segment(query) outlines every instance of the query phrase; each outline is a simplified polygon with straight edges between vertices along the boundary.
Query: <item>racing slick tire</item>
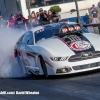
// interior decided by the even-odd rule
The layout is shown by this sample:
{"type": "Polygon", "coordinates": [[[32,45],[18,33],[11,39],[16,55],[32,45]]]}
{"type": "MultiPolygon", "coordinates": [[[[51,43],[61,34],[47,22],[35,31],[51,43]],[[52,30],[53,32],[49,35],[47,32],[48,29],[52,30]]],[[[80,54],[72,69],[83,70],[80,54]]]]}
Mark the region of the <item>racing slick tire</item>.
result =
{"type": "Polygon", "coordinates": [[[24,73],[22,62],[20,59],[18,52],[16,52],[17,56],[17,61],[19,66],[22,70],[24,73]]]}
{"type": "Polygon", "coordinates": [[[42,69],[45,77],[48,78],[49,77],[48,74],[45,62],[42,57],[39,57],[40,59],[42,69]]]}
{"type": "Polygon", "coordinates": [[[16,52],[17,56],[17,61],[20,67],[21,66],[22,66],[20,58],[18,52],[16,52]]]}

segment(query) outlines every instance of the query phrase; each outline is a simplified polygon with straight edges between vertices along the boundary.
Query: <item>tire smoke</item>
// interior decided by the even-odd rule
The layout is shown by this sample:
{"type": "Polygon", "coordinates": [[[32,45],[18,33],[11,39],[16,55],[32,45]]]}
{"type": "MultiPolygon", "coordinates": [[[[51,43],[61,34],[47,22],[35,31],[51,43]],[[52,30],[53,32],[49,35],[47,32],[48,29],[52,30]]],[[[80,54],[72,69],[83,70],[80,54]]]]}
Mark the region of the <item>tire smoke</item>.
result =
{"type": "Polygon", "coordinates": [[[11,30],[5,29],[4,32],[1,33],[0,31],[0,78],[18,78],[27,76],[23,73],[23,72],[22,68],[18,65],[18,61],[17,63],[15,56],[14,58],[14,46],[20,37],[24,32],[20,32],[19,34],[18,30],[10,29],[11,30]]]}

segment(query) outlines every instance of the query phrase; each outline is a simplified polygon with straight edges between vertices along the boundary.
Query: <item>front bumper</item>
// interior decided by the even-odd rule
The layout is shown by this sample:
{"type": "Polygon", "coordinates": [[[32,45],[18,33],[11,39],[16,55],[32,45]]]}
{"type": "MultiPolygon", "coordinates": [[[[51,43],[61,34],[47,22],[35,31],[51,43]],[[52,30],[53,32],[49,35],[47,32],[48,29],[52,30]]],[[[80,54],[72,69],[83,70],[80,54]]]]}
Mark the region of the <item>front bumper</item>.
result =
{"type": "Polygon", "coordinates": [[[64,61],[60,61],[56,62],[50,61],[48,62],[54,67],[52,68],[48,65],[47,64],[48,75],[60,75],[69,74],[83,72],[97,69],[100,69],[100,57],[98,58],[90,59],[81,61],[73,62],[64,61]],[[68,71],[67,71],[63,73],[64,72],[57,72],[57,69],[59,69],[63,68],[66,67],[72,70],[68,71]]]}

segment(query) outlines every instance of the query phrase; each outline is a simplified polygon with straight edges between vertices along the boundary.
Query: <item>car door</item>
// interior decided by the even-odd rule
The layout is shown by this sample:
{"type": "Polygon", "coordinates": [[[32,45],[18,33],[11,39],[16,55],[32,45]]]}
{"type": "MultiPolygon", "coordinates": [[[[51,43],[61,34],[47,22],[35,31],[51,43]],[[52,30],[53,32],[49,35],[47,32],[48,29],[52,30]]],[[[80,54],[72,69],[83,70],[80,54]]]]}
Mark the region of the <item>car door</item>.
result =
{"type": "Polygon", "coordinates": [[[21,60],[24,72],[26,72],[25,69],[27,70],[27,66],[26,68],[27,64],[27,62],[25,60],[27,56],[25,52],[26,42],[29,34],[27,33],[29,32],[26,32],[19,41],[18,45],[19,43],[20,47],[19,45],[19,51],[18,52],[20,57],[20,61],[21,60]]]}
{"type": "Polygon", "coordinates": [[[25,35],[22,41],[22,45],[20,49],[21,49],[22,53],[21,51],[23,62],[23,63],[26,69],[27,69],[32,66],[36,67],[37,66],[36,61],[36,55],[34,49],[34,44],[33,33],[30,31],[28,31],[25,35]]]}

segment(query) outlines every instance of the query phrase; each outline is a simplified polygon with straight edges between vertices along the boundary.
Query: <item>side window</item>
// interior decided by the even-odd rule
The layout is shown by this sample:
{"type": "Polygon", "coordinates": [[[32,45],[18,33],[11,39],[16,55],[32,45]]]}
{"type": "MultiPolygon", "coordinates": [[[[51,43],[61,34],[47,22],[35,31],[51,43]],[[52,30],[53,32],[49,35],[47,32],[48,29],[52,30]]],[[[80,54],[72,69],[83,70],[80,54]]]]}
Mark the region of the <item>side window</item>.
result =
{"type": "Polygon", "coordinates": [[[19,39],[17,42],[17,43],[21,43],[25,34],[23,34],[19,39]]]}
{"type": "Polygon", "coordinates": [[[29,31],[26,33],[25,34],[23,38],[22,43],[29,45],[33,45],[34,44],[33,39],[33,33],[30,31],[29,31]]]}
{"type": "Polygon", "coordinates": [[[30,33],[27,43],[29,45],[33,45],[34,44],[33,35],[33,34],[30,30],[29,35],[30,33]]]}
{"type": "Polygon", "coordinates": [[[45,31],[37,33],[35,33],[35,43],[38,43],[36,42],[43,40],[41,39],[46,39],[52,37],[54,35],[52,31],[50,30],[45,30],[45,31]]]}

